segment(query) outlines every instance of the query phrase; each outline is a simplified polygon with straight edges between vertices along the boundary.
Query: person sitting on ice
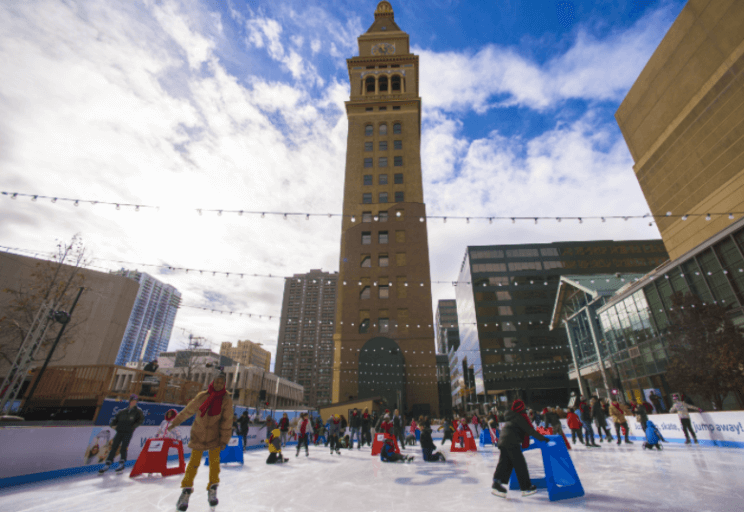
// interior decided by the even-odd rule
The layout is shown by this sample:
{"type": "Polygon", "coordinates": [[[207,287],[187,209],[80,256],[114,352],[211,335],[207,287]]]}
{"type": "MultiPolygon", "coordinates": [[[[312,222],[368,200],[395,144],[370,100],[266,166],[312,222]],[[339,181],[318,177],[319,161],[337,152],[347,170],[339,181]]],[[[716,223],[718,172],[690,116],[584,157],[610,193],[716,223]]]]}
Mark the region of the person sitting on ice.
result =
{"type": "Polygon", "coordinates": [[[188,444],[192,451],[184,477],[181,483],[182,492],[176,505],[179,511],[187,510],[190,495],[193,491],[193,483],[202,459],[203,451],[208,451],[209,463],[209,478],[207,486],[209,504],[213,507],[218,504],[217,489],[219,483],[220,463],[220,452],[225,449],[232,436],[232,425],[234,416],[232,398],[225,390],[226,375],[222,371],[215,378],[206,391],[200,392],[172,421],[167,430],[173,429],[191,416],[196,415],[190,433],[190,440],[188,444]]]}
{"type": "Polygon", "coordinates": [[[535,430],[525,410],[525,405],[522,400],[516,399],[513,404],[510,411],[506,413],[505,420],[498,443],[500,454],[498,463],[493,476],[492,494],[506,499],[507,489],[502,485],[507,483],[513,470],[516,474],[523,497],[535,494],[536,488],[531,482],[527,465],[522,449],[529,447],[529,437],[531,436],[541,441],[548,442],[547,438],[535,430]]]}
{"type": "MultiPolygon", "coordinates": [[[[660,441],[665,441],[663,437],[660,433],[655,425],[651,420],[647,420],[646,423],[646,431],[645,429],[646,441],[643,445],[643,448],[651,450],[655,448],[658,450],[662,450],[662,446],[660,445],[660,441]]],[[[640,418],[637,417],[637,418],[640,423],[640,418]]]]}
{"type": "Polygon", "coordinates": [[[404,456],[400,454],[395,452],[395,444],[393,438],[386,438],[381,449],[380,456],[382,462],[409,462],[413,461],[414,457],[412,456],[404,456]]]}
{"type": "Polygon", "coordinates": [[[269,456],[266,461],[267,464],[283,463],[288,462],[289,459],[283,457],[282,452],[282,444],[281,431],[278,427],[271,431],[269,438],[266,440],[269,451],[269,456]]]}
{"type": "Polygon", "coordinates": [[[439,461],[446,462],[444,455],[440,452],[436,452],[436,448],[433,442],[431,425],[428,419],[424,421],[424,422],[420,437],[423,459],[425,462],[434,462],[439,461]]]}

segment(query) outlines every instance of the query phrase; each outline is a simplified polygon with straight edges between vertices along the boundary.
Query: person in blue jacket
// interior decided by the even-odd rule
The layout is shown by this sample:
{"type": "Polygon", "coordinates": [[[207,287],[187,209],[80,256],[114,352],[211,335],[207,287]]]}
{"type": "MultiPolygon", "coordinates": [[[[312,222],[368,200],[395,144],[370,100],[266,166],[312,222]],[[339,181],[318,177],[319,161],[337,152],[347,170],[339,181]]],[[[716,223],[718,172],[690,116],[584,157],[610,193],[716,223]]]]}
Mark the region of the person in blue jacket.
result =
{"type": "Polygon", "coordinates": [[[413,461],[414,457],[412,456],[404,456],[400,454],[395,452],[395,447],[394,442],[392,438],[386,438],[384,443],[381,449],[380,456],[382,462],[409,462],[413,461]]]}
{"type": "Polygon", "coordinates": [[[651,449],[655,448],[659,450],[663,449],[662,448],[659,441],[664,440],[657,428],[651,420],[646,420],[646,428],[645,432],[647,441],[643,445],[644,449],[651,449]]]}

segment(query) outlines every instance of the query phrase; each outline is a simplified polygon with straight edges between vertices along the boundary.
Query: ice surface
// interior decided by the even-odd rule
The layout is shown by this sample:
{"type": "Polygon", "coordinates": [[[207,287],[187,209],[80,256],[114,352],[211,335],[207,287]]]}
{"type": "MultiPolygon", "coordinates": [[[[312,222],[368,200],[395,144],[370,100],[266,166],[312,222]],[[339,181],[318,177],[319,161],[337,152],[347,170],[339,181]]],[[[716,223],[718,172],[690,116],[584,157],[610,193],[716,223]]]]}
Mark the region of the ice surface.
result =
{"type": "MultiPolygon", "coordinates": [[[[519,492],[510,491],[506,501],[490,494],[491,479],[498,455],[490,446],[476,453],[449,453],[449,443],[444,447],[448,463],[423,463],[419,447],[410,447],[404,452],[417,456],[413,464],[389,464],[369,455],[369,448],[342,451],[342,456],[330,455],[327,448],[311,446],[309,459],[302,452],[297,459],[293,447],[284,450],[290,461],[287,465],[266,465],[267,450],[246,451],[244,465],[222,465],[218,512],[246,511],[337,512],[394,511],[549,511],[573,509],[604,512],[673,511],[744,511],[744,451],[736,449],[665,444],[662,452],[643,451],[640,442],[630,446],[602,445],[602,449],[587,449],[580,445],[570,452],[586,493],[585,497],[551,503],[544,488],[533,496],[522,498],[519,492]]],[[[173,511],[180,492],[180,475],[163,478],[155,475],[130,479],[128,467],[124,474],[83,475],[0,490],[0,511],[27,512],[173,511]]],[[[189,512],[209,511],[206,488],[209,468],[201,466],[196,479],[189,512]]],[[[543,474],[539,449],[526,454],[532,478],[543,474]]]]}

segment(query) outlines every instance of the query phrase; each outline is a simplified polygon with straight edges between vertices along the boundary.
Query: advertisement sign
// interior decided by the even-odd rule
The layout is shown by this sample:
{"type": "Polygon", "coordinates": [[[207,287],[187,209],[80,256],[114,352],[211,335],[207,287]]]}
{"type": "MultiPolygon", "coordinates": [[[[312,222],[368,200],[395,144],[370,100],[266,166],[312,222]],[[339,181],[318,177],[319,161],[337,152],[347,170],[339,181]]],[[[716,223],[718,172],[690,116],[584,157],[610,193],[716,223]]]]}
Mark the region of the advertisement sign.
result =
{"type": "MultiPolygon", "coordinates": [[[[145,420],[142,426],[155,426],[160,425],[164,418],[165,413],[170,409],[174,409],[179,412],[185,408],[185,405],[163,404],[157,404],[145,402],[138,402],[138,406],[143,412],[145,420]]],[[[129,402],[125,400],[121,401],[106,399],[101,406],[99,413],[95,421],[95,425],[104,426],[110,425],[114,417],[120,410],[125,409],[129,406],[129,402]]],[[[181,425],[188,426],[193,423],[193,417],[186,421],[181,425]]]]}

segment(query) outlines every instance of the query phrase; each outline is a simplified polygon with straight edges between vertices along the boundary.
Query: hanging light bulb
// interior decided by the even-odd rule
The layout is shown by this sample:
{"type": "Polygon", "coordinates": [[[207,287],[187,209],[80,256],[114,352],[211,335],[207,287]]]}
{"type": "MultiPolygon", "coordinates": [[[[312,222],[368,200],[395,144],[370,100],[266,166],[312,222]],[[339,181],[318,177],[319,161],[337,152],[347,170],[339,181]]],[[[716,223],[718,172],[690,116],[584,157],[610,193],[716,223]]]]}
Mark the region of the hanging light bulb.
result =
{"type": "Polygon", "coordinates": [[[355,221],[355,216],[352,215],[351,218],[351,222],[354,223],[355,221]]]}
{"type": "Polygon", "coordinates": [[[730,220],[734,220],[734,215],[733,213],[729,213],[728,218],[730,220]]]}
{"type": "Polygon", "coordinates": [[[515,218],[511,218],[513,224],[515,224],[516,221],[515,218]]]}
{"type": "Polygon", "coordinates": [[[684,214],[686,215],[682,215],[681,220],[686,221],[688,219],[688,215],[684,214]]]}
{"type": "Polygon", "coordinates": [[[34,195],[31,200],[35,202],[37,200],[38,196],[39,195],[34,195]]]}
{"type": "Polygon", "coordinates": [[[446,223],[447,222],[447,218],[445,217],[443,217],[443,223],[446,223]]]}
{"type": "Polygon", "coordinates": [[[706,215],[705,220],[708,221],[712,220],[711,219],[711,215],[709,213],[707,214],[706,215]]]}
{"type": "MultiPolygon", "coordinates": [[[[79,202],[80,201],[76,200],[75,199],[74,206],[79,207],[79,202]]],[[[13,198],[15,198],[14,196],[13,198]]],[[[15,194],[14,195],[15,197],[15,194]]]]}

